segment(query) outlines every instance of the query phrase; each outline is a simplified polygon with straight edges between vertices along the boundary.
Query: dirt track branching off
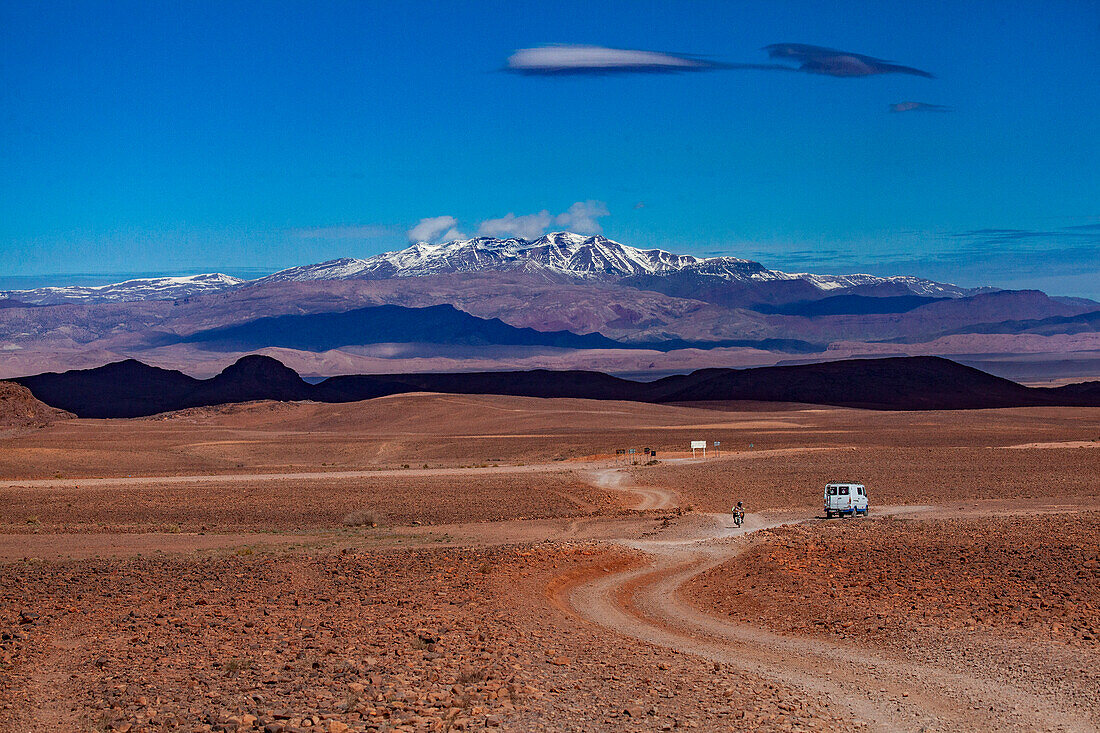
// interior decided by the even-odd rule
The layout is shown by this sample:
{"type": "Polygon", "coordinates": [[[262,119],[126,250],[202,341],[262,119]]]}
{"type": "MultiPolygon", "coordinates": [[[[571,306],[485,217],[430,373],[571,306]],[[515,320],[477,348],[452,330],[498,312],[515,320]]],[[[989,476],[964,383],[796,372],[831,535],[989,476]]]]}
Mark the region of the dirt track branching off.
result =
{"type": "Polygon", "coordinates": [[[1095,411],[1036,409],[902,415],[784,407],[774,412],[416,395],[377,405],[254,405],[128,421],[69,421],[0,438],[0,729],[14,731],[443,730],[496,727],[512,730],[815,730],[1096,730],[1097,546],[1100,488],[1095,485],[1095,411]],[[842,476],[868,484],[875,520],[814,521],[822,483],[842,476]],[[655,447],[662,462],[632,469],[592,455],[622,444],[655,447]],[[697,435],[724,441],[720,460],[687,461],[668,454],[697,435]],[[739,497],[750,506],[746,526],[733,528],[726,510],[739,497]],[[346,521],[355,515],[385,518],[380,527],[346,521]]]}

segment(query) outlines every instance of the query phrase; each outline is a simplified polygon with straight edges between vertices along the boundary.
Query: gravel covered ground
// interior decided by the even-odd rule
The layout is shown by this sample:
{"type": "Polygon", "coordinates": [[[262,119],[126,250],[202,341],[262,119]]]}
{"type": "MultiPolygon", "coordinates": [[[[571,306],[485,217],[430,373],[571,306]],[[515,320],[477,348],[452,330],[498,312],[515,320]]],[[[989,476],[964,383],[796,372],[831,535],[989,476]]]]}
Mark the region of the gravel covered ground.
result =
{"type": "Polygon", "coordinates": [[[1096,468],[1100,463],[1100,449],[1093,447],[1053,448],[1025,450],[996,447],[943,446],[937,447],[879,446],[781,450],[744,455],[736,459],[689,464],[668,464],[634,469],[635,481],[674,489],[683,501],[709,511],[726,511],[738,499],[745,501],[750,511],[799,507],[821,508],[823,486],[832,481],[858,481],[866,484],[872,505],[935,504],[970,499],[1002,499],[1025,498],[1046,503],[1100,497],[1096,468]]]}
{"type": "Polygon", "coordinates": [[[1023,711],[988,707],[988,689],[1033,690],[1076,720],[1100,721],[1100,587],[1097,411],[1054,409],[897,413],[791,406],[744,409],[413,395],[348,405],[262,403],[119,421],[67,420],[0,433],[0,644],[0,732],[116,731],[573,730],[860,730],[863,709],[873,721],[962,721],[962,731],[996,720],[1032,722],[1023,711]],[[866,482],[873,506],[870,520],[806,521],[733,539],[721,513],[741,497],[756,528],[812,517],[826,482],[844,478],[866,482]],[[874,703],[861,708],[804,686],[821,670],[768,639],[776,633],[833,661],[853,652],[851,694],[874,703]],[[662,643],[582,613],[571,590],[618,578],[606,595],[608,615],[637,613],[624,623],[666,623],[675,643],[662,643]],[[576,459],[631,445],[656,447],[663,462],[620,472],[616,463],[576,459]],[[861,679],[882,655],[933,668],[924,678],[861,679]],[[692,463],[670,461],[666,453],[703,438],[723,441],[723,458],[692,463]],[[966,695],[955,695],[951,715],[936,717],[937,685],[955,684],[956,674],[987,706],[969,709],[966,695]],[[956,518],[874,518],[875,508],[888,504],[930,505],[956,518]],[[717,624],[701,642],[680,606],[717,624]],[[686,583],[664,597],[661,583],[681,573],[686,583]],[[692,650],[705,641],[721,652],[707,656],[692,650]],[[1022,506],[1062,514],[1019,515],[1022,506]]]}
{"type": "Polygon", "coordinates": [[[755,546],[743,555],[694,579],[683,591],[697,608],[791,635],[815,635],[893,651],[906,659],[925,659],[972,674],[993,675],[1065,699],[1067,706],[1083,708],[1095,720],[1100,719],[1100,702],[1094,692],[1100,688],[1100,511],[1049,515],[930,520],[888,519],[817,521],[758,533],[755,546]]]}
{"type": "Polygon", "coordinates": [[[464,474],[411,477],[391,476],[323,479],[304,481],[290,479],[228,482],[164,483],[152,479],[142,485],[116,486],[0,487],[0,532],[94,532],[303,531],[338,528],[349,522],[403,525],[577,515],[622,507],[607,491],[592,487],[567,471],[489,475],[473,469],[464,474]]]}
{"type": "Polygon", "coordinates": [[[0,730],[231,731],[459,730],[501,727],[512,730],[727,728],[750,723],[763,731],[802,728],[854,729],[859,727],[786,686],[634,642],[614,641],[560,609],[546,606],[545,586],[565,574],[603,570],[625,559],[592,545],[370,552],[347,547],[320,553],[229,553],[74,562],[6,564],[0,574],[0,730]]]}

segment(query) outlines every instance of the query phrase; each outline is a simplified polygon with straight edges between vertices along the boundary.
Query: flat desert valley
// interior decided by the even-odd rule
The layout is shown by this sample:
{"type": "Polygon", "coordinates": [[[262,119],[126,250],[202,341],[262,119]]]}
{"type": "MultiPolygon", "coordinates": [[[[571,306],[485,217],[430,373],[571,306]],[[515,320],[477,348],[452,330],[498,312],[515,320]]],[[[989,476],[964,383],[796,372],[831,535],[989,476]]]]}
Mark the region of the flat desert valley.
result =
{"type": "Polygon", "coordinates": [[[0,425],[0,731],[90,731],[703,730],[1097,730],[1100,716],[1100,409],[1051,407],[929,412],[883,412],[792,404],[714,403],[671,405],[509,397],[408,394],[346,404],[253,402],[116,420],[76,419],[23,402],[19,418],[0,425]],[[864,482],[872,503],[868,518],[823,518],[822,487],[837,480],[864,482]],[[734,526],[729,507],[739,499],[748,507],[744,526],[734,526]],[[708,456],[690,456],[692,440],[707,440],[708,456]]]}

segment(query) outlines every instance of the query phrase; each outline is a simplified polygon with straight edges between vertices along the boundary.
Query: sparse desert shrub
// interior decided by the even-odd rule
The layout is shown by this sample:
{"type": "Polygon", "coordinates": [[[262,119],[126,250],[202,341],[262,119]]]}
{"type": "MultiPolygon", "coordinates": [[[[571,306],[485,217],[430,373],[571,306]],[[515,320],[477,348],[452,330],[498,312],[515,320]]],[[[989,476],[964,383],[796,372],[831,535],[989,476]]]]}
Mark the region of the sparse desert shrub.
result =
{"type": "Polygon", "coordinates": [[[345,526],[352,527],[377,527],[382,524],[383,518],[380,512],[370,509],[361,509],[349,513],[344,516],[342,522],[345,526]]]}
{"type": "Polygon", "coordinates": [[[180,533],[181,529],[180,525],[176,523],[170,523],[162,525],[161,530],[166,533],[180,533]]]}
{"type": "Polygon", "coordinates": [[[254,665],[251,659],[241,659],[235,658],[230,660],[223,665],[227,674],[233,674],[241,670],[249,669],[254,665]]]}
{"type": "Polygon", "coordinates": [[[647,462],[643,465],[650,466],[657,465],[661,462],[655,459],[652,459],[647,462]]]}
{"type": "Polygon", "coordinates": [[[487,671],[483,668],[479,669],[475,668],[471,665],[465,665],[460,670],[457,680],[459,684],[467,684],[484,681],[488,676],[487,671]]]}
{"type": "Polygon", "coordinates": [[[32,525],[36,525],[40,524],[38,516],[30,516],[26,518],[26,523],[32,525]]]}

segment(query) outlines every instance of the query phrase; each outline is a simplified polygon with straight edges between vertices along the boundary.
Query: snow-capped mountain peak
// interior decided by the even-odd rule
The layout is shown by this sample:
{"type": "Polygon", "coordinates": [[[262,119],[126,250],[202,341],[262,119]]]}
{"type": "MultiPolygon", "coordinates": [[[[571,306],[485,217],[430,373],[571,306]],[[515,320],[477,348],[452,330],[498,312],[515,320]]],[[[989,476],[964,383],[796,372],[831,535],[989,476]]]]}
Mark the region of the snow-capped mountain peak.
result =
{"type": "Polygon", "coordinates": [[[383,253],[367,258],[344,258],[286,269],[256,280],[246,281],[218,274],[173,278],[151,278],[95,287],[40,288],[35,290],[0,292],[0,296],[36,305],[78,302],[114,302],[126,300],[173,299],[269,283],[339,280],[374,280],[482,272],[510,272],[562,281],[619,282],[644,288],[647,277],[691,276],[741,282],[803,280],[824,291],[871,285],[893,284],[919,295],[961,297],[977,291],[910,276],[880,277],[869,275],[822,275],[773,271],[754,261],[732,257],[703,258],[655,249],[640,249],[600,236],[555,231],[535,239],[479,237],[442,243],[419,242],[401,250],[383,253]]]}
{"type": "Polygon", "coordinates": [[[881,277],[869,275],[820,275],[809,273],[789,273],[769,269],[755,261],[727,256],[706,258],[672,253],[661,249],[641,249],[617,242],[600,235],[584,235],[568,232],[554,232],[535,239],[480,237],[437,244],[420,242],[398,251],[384,253],[365,259],[344,259],[285,270],[256,282],[344,279],[383,279],[491,271],[515,272],[559,279],[615,282],[631,278],[668,276],[682,273],[731,281],[758,282],[781,280],[804,280],[823,291],[878,284],[897,284],[916,294],[959,297],[970,293],[967,289],[909,276],[881,277]]]}
{"type": "Polygon", "coordinates": [[[190,276],[175,276],[133,279],[117,283],[99,286],[73,286],[45,287],[27,290],[0,291],[0,298],[10,298],[29,305],[54,305],[68,303],[89,303],[120,302],[142,300],[173,300],[232,289],[244,284],[245,280],[220,273],[208,273],[190,276]]]}
{"type": "Polygon", "coordinates": [[[282,271],[261,280],[269,282],[322,279],[376,279],[485,271],[510,271],[586,280],[613,280],[634,275],[668,273],[703,262],[700,258],[689,255],[679,255],[658,249],[643,250],[616,242],[600,235],[587,236],[568,232],[556,232],[534,239],[481,237],[438,244],[420,242],[402,250],[380,254],[363,260],[340,260],[282,271]]]}

